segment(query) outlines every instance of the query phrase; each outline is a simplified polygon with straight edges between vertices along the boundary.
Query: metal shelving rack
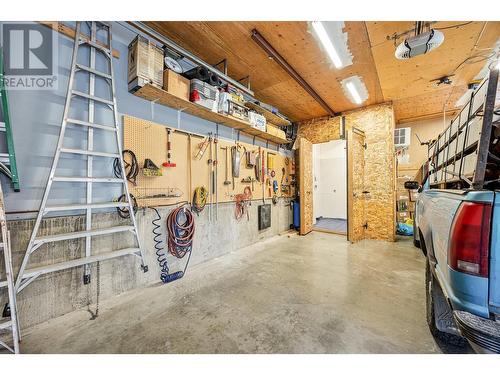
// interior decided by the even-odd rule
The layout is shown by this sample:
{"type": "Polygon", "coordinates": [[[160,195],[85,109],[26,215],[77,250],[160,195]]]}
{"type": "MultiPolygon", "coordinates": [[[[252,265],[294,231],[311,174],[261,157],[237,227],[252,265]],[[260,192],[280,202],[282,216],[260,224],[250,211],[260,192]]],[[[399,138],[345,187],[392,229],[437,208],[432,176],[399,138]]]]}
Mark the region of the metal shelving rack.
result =
{"type": "Polygon", "coordinates": [[[470,99],[446,129],[437,139],[428,145],[428,169],[430,185],[434,188],[467,188],[480,189],[493,186],[500,183],[499,173],[500,169],[500,151],[497,146],[500,138],[495,129],[500,128],[500,107],[497,102],[500,97],[498,87],[499,69],[492,69],[489,75],[472,94],[470,99]]]}

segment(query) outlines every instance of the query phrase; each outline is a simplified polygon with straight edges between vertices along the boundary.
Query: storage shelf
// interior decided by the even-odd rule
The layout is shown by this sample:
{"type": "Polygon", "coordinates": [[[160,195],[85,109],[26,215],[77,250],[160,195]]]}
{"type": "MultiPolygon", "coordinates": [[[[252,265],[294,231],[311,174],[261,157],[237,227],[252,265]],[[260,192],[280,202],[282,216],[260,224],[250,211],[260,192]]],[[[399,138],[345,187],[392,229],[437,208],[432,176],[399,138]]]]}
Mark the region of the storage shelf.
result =
{"type": "Polygon", "coordinates": [[[177,97],[162,89],[156,87],[150,84],[147,84],[135,92],[134,95],[176,109],[181,109],[185,112],[200,118],[236,129],[251,136],[255,136],[262,139],[279,144],[289,143],[290,141],[287,140],[251,127],[249,123],[238,119],[211,111],[204,107],[189,101],[177,97]]]}
{"type": "Polygon", "coordinates": [[[274,125],[281,126],[288,126],[293,124],[289,121],[280,117],[268,110],[254,103],[250,102],[246,102],[245,105],[246,106],[252,109],[265,117],[267,121],[274,125]]]}

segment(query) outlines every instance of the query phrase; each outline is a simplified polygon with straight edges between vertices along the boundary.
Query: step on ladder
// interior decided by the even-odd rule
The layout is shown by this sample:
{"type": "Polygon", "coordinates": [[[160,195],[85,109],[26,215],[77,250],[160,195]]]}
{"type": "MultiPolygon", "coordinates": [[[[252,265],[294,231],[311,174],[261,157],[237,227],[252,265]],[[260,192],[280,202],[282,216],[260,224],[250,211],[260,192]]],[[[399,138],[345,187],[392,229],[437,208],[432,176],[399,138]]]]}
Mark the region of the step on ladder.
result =
{"type": "Polygon", "coordinates": [[[4,81],[4,74],[3,51],[2,47],[0,47],[0,93],[2,120],[0,123],[0,132],[5,134],[7,153],[0,153],[0,171],[6,175],[11,179],[13,188],[16,192],[20,191],[20,185],[15,155],[14,144],[11,125],[9,107],[7,93],[3,83],[4,81]]]}
{"type": "Polygon", "coordinates": [[[5,333],[5,331],[11,331],[13,344],[10,346],[0,338],[0,346],[18,355],[19,351],[19,329],[17,315],[16,293],[15,292],[14,279],[11,260],[10,233],[7,229],[7,224],[5,215],[3,194],[0,183],[0,219],[1,233],[0,252],[3,252],[4,257],[5,273],[6,279],[4,280],[0,279],[0,288],[7,287],[8,293],[8,304],[10,311],[10,316],[4,317],[0,316],[0,335],[5,333]]]}
{"type": "Polygon", "coordinates": [[[58,143],[48,181],[33,230],[16,282],[16,291],[19,292],[41,275],[84,265],[84,284],[90,283],[90,264],[127,255],[134,255],[140,258],[142,270],[146,273],[148,269],[144,261],[144,255],[138,232],[132,201],[130,197],[122,155],[113,75],[111,26],[105,23],[93,21],[84,23],[89,26],[89,38],[81,32],[82,22],[77,22],[71,69],[66,100],[58,143]],[[27,268],[28,262],[32,253],[44,244],[74,239],[85,238],[85,257],[41,267],[27,268]],[[86,216],[85,231],[39,237],[37,234],[43,217],[50,212],[84,211],[86,216]],[[63,184],[69,182],[86,184],[86,202],[69,205],[46,205],[54,182],[63,184]],[[120,232],[133,232],[136,244],[134,247],[95,254],[91,247],[92,237],[120,232]],[[121,208],[128,209],[131,225],[123,225],[101,229],[92,229],[92,210],[103,208],[121,208]],[[60,156],[69,154],[83,155],[87,163],[86,176],[62,176],[57,174],[60,156]],[[127,201],[93,202],[92,195],[94,184],[101,186],[108,184],[121,184],[127,201]],[[122,178],[93,176],[93,158],[118,158],[122,178]],[[87,135],[87,149],[73,149],[64,146],[65,132],[68,124],[86,129],[87,135]],[[113,132],[116,143],[115,152],[96,151],[93,146],[95,137],[104,132],[113,132]],[[108,125],[94,121],[96,107],[112,111],[113,125],[108,125]],[[97,80],[104,80],[109,88],[109,98],[100,97],[95,95],[97,80]],[[76,90],[75,74],[88,76],[87,92],[76,90]],[[104,55],[108,72],[96,69],[96,52],[104,55]],[[75,110],[74,97],[83,98],[87,105],[88,112],[75,110]],[[79,58],[79,50],[88,50],[87,65],[81,64],[79,58]],[[80,113],[84,112],[86,119],[82,120],[71,114],[75,112],[80,113]],[[105,34],[105,41],[101,42],[103,30],[105,34]]]}

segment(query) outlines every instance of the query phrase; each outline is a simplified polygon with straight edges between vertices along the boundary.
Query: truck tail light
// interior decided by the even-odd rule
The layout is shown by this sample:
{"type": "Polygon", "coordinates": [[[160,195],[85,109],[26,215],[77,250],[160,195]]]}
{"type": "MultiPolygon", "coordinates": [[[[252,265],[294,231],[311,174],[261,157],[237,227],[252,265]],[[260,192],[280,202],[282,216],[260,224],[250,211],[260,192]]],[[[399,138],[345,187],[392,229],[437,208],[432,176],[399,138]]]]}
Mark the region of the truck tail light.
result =
{"type": "Polygon", "coordinates": [[[488,277],[490,227],[492,208],[491,204],[475,202],[462,202],[458,210],[452,225],[449,247],[449,258],[448,262],[451,268],[457,271],[483,277],[488,277]]]}

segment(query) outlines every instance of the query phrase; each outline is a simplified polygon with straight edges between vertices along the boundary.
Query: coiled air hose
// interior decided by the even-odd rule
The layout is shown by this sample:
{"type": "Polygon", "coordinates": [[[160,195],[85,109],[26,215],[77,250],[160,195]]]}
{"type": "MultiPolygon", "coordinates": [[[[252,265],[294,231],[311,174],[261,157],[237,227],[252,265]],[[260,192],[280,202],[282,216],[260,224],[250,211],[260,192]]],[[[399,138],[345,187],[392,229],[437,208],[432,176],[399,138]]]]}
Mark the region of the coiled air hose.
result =
{"type": "Polygon", "coordinates": [[[167,261],[166,256],[163,251],[164,249],[163,241],[161,239],[162,234],[160,233],[161,227],[160,223],[161,217],[157,209],[153,207],[149,207],[155,212],[156,216],[152,221],[153,229],[152,230],[155,251],[160,268],[160,278],[164,284],[169,275],[169,270],[167,261]]]}
{"type": "Polygon", "coordinates": [[[159,231],[161,217],[158,211],[152,207],[156,214],[156,218],[152,220],[155,249],[158,262],[160,266],[160,278],[163,283],[168,283],[183,277],[187,269],[191,256],[195,226],[194,217],[190,209],[184,205],[172,210],[167,217],[166,223],[167,231],[167,236],[168,252],[177,258],[181,259],[188,254],[188,258],[183,271],[178,271],[170,274],[166,256],[162,240],[160,239],[161,235],[159,231]]]}

